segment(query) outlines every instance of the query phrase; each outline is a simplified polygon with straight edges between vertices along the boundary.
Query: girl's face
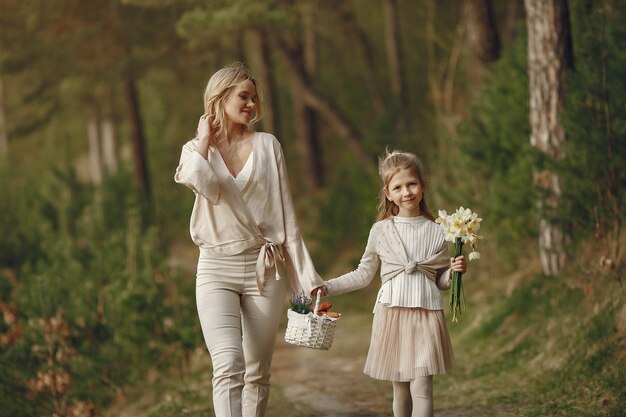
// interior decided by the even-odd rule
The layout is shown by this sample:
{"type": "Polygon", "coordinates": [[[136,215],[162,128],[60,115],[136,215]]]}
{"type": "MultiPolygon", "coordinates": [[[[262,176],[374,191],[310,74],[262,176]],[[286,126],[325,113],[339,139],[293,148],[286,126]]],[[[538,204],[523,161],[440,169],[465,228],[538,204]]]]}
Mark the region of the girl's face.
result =
{"type": "Polygon", "coordinates": [[[384,192],[388,200],[393,202],[398,206],[399,210],[397,215],[403,217],[415,217],[421,214],[419,205],[423,197],[423,188],[419,179],[412,169],[402,169],[393,175],[387,186],[384,190],[384,192]]]}
{"type": "Polygon", "coordinates": [[[245,80],[235,86],[224,103],[224,111],[226,118],[227,124],[238,124],[247,125],[254,116],[257,97],[256,89],[254,83],[250,80],[245,80]]]}

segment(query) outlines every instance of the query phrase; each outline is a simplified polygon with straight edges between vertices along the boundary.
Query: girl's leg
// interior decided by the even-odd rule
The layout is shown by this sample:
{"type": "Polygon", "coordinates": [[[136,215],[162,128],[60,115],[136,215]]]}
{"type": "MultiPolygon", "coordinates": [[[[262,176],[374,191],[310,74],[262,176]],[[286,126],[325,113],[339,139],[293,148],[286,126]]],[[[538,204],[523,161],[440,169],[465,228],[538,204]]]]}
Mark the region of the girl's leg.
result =
{"type": "Polygon", "coordinates": [[[434,417],[433,398],[433,375],[428,375],[430,376],[418,377],[410,382],[410,388],[413,406],[412,417],[434,417]]]}
{"type": "Polygon", "coordinates": [[[397,382],[393,381],[393,417],[411,417],[412,403],[412,398],[409,382],[397,382]]]}
{"type": "Polygon", "coordinates": [[[243,389],[242,410],[243,417],[261,417],[265,416],[270,390],[270,368],[277,330],[285,305],[286,286],[283,280],[278,281],[272,278],[266,281],[264,291],[259,295],[256,286],[256,282],[252,280],[254,288],[245,292],[252,295],[242,295],[243,344],[246,370],[244,377],[245,384],[243,389]]]}

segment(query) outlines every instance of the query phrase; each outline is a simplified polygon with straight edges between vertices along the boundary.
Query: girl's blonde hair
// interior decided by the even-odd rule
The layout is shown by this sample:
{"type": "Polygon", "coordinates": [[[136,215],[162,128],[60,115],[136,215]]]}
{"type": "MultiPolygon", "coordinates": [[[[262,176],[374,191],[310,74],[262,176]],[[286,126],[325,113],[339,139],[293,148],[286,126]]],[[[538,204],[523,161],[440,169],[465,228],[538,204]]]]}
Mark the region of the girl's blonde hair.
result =
{"type": "Polygon", "coordinates": [[[210,143],[215,145],[216,138],[221,137],[227,133],[225,120],[224,103],[229,97],[235,86],[249,79],[255,85],[257,96],[254,114],[251,120],[245,127],[246,130],[250,131],[255,123],[261,119],[263,112],[261,93],[258,83],[251,75],[249,70],[245,64],[241,62],[235,62],[217,71],[208,81],[204,94],[204,113],[209,123],[210,132],[215,132],[217,135],[210,137],[210,143]]]}
{"type": "Polygon", "coordinates": [[[435,221],[426,203],[425,197],[426,183],[420,161],[414,154],[397,150],[391,151],[386,150],[384,155],[379,158],[379,165],[378,169],[383,185],[379,195],[379,200],[377,221],[383,220],[398,214],[399,208],[395,203],[387,198],[385,192],[392,177],[402,169],[408,169],[412,170],[419,180],[424,191],[419,206],[421,215],[429,219],[435,221]]]}

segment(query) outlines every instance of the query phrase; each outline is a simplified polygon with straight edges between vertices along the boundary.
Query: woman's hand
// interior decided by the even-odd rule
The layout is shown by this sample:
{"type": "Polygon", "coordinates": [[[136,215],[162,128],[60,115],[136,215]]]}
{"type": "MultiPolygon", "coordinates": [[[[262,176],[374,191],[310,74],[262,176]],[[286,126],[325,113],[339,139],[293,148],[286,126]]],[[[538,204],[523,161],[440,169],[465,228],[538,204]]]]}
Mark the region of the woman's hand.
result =
{"type": "Polygon", "coordinates": [[[328,290],[326,286],[324,285],[321,286],[316,288],[314,288],[311,292],[311,296],[316,297],[318,291],[321,291],[321,296],[327,296],[328,294],[328,290]]]}
{"type": "Polygon", "coordinates": [[[202,155],[204,159],[208,158],[210,131],[209,121],[207,115],[202,115],[199,120],[198,124],[197,133],[197,138],[200,140],[195,150],[202,155]]]}
{"type": "Polygon", "coordinates": [[[197,134],[198,139],[202,141],[208,141],[208,140],[210,136],[209,123],[207,115],[206,114],[201,116],[198,123],[197,134]]]}
{"type": "Polygon", "coordinates": [[[451,270],[457,272],[466,273],[467,269],[467,265],[464,256],[460,256],[455,258],[450,258],[451,266],[451,270]]]}

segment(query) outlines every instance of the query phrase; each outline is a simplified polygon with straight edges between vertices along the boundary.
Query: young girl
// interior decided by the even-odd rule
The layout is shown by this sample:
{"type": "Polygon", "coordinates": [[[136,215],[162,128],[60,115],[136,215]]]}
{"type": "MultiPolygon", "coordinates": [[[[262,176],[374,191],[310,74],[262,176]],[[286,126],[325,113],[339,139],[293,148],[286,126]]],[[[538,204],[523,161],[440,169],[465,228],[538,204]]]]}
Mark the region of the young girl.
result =
{"type": "Polygon", "coordinates": [[[377,222],[372,226],[364,254],[356,270],[328,281],[320,289],[323,295],[338,295],[365,287],[370,284],[380,264],[382,284],[375,304],[370,347],[363,372],[375,379],[393,381],[393,412],[395,417],[433,416],[432,375],[446,373],[454,365],[454,358],[444,318],[442,300],[438,289],[448,289],[450,285],[450,270],[466,273],[466,263],[463,257],[449,258],[446,254],[448,250],[441,227],[434,222],[424,199],[425,183],[416,155],[409,153],[395,151],[384,154],[379,163],[379,174],[383,182],[377,222]]]}

